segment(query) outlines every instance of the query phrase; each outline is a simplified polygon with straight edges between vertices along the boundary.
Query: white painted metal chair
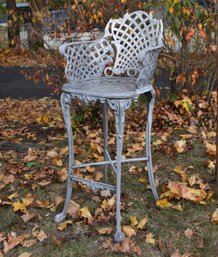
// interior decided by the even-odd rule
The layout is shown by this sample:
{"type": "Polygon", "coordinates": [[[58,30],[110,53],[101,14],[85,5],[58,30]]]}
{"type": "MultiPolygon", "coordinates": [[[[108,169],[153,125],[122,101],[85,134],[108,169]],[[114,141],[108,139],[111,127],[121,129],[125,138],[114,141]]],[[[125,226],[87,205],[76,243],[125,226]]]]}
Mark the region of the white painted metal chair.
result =
{"type": "Polygon", "coordinates": [[[118,19],[111,19],[106,26],[104,36],[100,40],[84,42],[75,42],[65,43],[61,45],[60,50],[61,54],[67,59],[66,72],[68,83],[64,84],[62,89],[61,102],[68,136],[69,156],[69,164],[66,199],[63,211],[55,217],[55,222],[62,222],[65,218],[67,214],[68,205],[71,198],[73,181],[81,182],[89,186],[94,190],[103,189],[108,189],[116,191],[116,232],[113,240],[117,243],[124,241],[125,237],[121,229],[120,201],[121,187],[121,164],[125,162],[147,161],[149,179],[154,198],[157,199],[158,195],[155,186],[152,168],[151,149],[151,132],[152,116],[155,94],[151,81],[156,66],[159,49],[162,47],[162,36],[163,28],[162,21],[153,19],[151,14],[148,14],[142,11],[137,11],[118,19]],[[104,161],[100,162],[75,165],[74,160],[74,149],[70,110],[71,100],[76,98],[83,100],[85,103],[99,100],[104,106],[104,161]],[[146,155],[140,158],[122,159],[122,151],[124,128],[125,112],[130,106],[132,102],[137,100],[140,94],[145,93],[148,95],[147,112],[146,143],[146,155]],[[74,175],[74,169],[104,164],[104,183],[100,182],[91,181],[74,175]],[[114,110],[116,126],[116,160],[112,160],[108,151],[108,107],[114,110]],[[116,186],[107,183],[107,174],[108,166],[110,164],[116,175],[116,186]]]}

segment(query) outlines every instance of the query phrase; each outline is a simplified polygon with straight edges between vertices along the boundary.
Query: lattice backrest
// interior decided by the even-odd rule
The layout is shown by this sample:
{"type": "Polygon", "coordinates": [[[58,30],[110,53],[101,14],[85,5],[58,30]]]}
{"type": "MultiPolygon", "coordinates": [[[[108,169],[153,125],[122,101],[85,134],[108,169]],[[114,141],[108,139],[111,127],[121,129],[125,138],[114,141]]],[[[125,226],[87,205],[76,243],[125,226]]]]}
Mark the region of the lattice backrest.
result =
{"type": "Polygon", "coordinates": [[[162,45],[162,36],[163,28],[162,21],[160,20],[153,19],[152,16],[142,11],[137,11],[130,14],[127,13],[124,18],[116,19],[111,19],[108,23],[105,29],[105,36],[108,36],[112,38],[112,42],[116,48],[116,57],[115,62],[113,68],[109,68],[114,74],[118,74],[122,73],[127,72],[128,75],[135,75],[139,72],[141,68],[139,60],[139,53],[146,49],[154,48],[158,46],[162,45]]]}
{"type": "Polygon", "coordinates": [[[127,13],[123,18],[117,19],[111,19],[108,23],[105,29],[105,33],[102,39],[94,41],[86,41],[65,43],[60,46],[60,52],[66,57],[67,61],[65,72],[68,81],[73,81],[91,78],[91,77],[110,76],[117,75],[125,73],[129,76],[135,76],[139,75],[138,80],[137,87],[141,87],[143,84],[150,83],[151,78],[155,69],[158,51],[154,50],[162,45],[162,34],[163,30],[162,21],[160,20],[153,19],[151,15],[141,11],[137,11],[130,14],[127,13]],[[148,54],[147,50],[153,50],[154,56],[150,53],[148,54]],[[145,81],[146,75],[148,79],[145,81]]]}

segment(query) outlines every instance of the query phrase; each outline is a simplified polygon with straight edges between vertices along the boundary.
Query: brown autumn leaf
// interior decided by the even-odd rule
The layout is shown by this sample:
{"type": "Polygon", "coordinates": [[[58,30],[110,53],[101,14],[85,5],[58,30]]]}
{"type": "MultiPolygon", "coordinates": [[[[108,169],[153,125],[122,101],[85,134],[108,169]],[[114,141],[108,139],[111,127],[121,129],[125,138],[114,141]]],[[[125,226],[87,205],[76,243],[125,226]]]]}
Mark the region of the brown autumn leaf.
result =
{"type": "Polygon", "coordinates": [[[31,220],[39,216],[37,215],[39,214],[26,212],[23,216],[22,214],[22,218],[25,223],[26,223],[31,220]]]}
{"type": "Polygon", "coordinates": [[[176,149],[178,153],[181,153],[185,151],[186,147],[186,140],[182,140],[184,139],[176,141],[175,146],[176,149]]]}
{"type": "Polygon", "coordinates": [[[148,243],[154,245],[155,245],[156,242],[154,238],[153,239],[153,234],[152,233],[148,233],[147,235],[146,233],[146,243],[148,243]]]}
{"type": "Polygon", "coordinates": [[[184,233],[186,237],[190,240],[191,239],[193,235],[193,231],[191,229],[187,228],[184,233]]]}
{"type": "Polygon", "coordinates": [[[56,196],[55,201],[54,200],[55,207],[58,207],[61,203],[65,202],[64,201],[63,197],[59,196],[56,196]]]}
{"type": "Polygon", "coordinates": [[[51,240],[52,244],[58,247],[60,247],[62,242],[55,236],[57,235],[52,234],[51,236],[51,240]]]}
{"type": "Polygon", "coordinates": [[[218,224],[218,207],[213,213],[211,219],[211,223],[214,224],[218,224]]]}
{"type": "Polygon", "coordinates": [[[116,252],[117,253],[129,253],[131,252],[131,248],[130,247],[131,241],[127,238],[120,244],[116,244],[112,247],[112,251],[116,252]]]}
{"type": "Polygon", "coordinates": [[[67,228],[68,225],[71,224],[72,224],[72,220],[67,220],[63,222],[58,224],[58,225],[57,229],[61,231],[62,231],[67,228]]]}
{"type": "Polygon", "coordinates": [[[30,240],[26,240],[21,243],[23,247],[29,248],[30,247],[36,244],[37,242],[37,240],[35,239],[28,239],[30,240]]]}
{"type": "Polygon", "coordinates": [[[38,239],[38,241],[42,242],[43,241],[47,238],[47,236],[45,232],[41,229],[38,229],[40,228],[36,225],[33,229],[32,231],[32,235],[38,239]]]}
{"type": "Polygon", "coordinates": [[[103,235],[107,235],[111,234],[113,229],[110,227],[106,227],[104,228],[98,229],[99,234],[103,235]]]}
{"type": "Polygon", "coordinates": [[[6,239],[3,243],[4,247],[3,252],[6,254],[11,250],[15,248],[15,247],[23,242],[26,237],[26,235],[22,235],[18,236],[14,233],[10,235],[8,235],[8,238],[6,242],[6,239]]]}
{"type": "Polygon", "coordinates": [[[188,187],[186,183],[182,182],[173,181],[169,181],[168,187],[170,191],[166,192],[161,195],[161,197],[168,196],[169,196],[172,198],[174,197],[178,199],[183,198],[187,200],[193,201],[199,203],[205,204],[206,203],[202,201],[205,200],[206,200],[208,195],[205,190],[201,189],[197,189],[188,187]]]}
{"type": "Polygon", "coordinates": [[[136,236],[136,232],[132,227],[128,226],[122,226],[122,230],[128,238],[132,238],[132,237],[136,236]]]}
{"type": "Polygon", "coordinates": [[[171,206],[171,208],[181,212],[183,211],[183,209],[180,203],[176,204],[178,205],[171,206]]]}
{"type": "Polygon", "coordinates": [[[176,83],[179,84],[184,84],[186,81],[186,79],[184,75],[183,74],[179,74],[176,79],[176,83]]]}
{"type": "Polygon", "coordinates": [[[103,197],[110,197],[111,195],[111,194],[110,190],[101,190],[100,195],[103,197]]]}
{"type": "Polygon", "coordinates": [[[76,201],[70,200],[70,202],[68,206],[68,210],[67,212],[70,216],[74,218],[75,217],[78,215],[78,211],[80,207],[80,205],[75,202],[76,201]]]}
{"type": "Polygon", "coordinates": [[[186,34],[185,38],[188,43],[194,35],[195,34],[195,30],[193,29],[192,29],[186,34]]]}
{"type": "Polygon", "coordinates": [[[98,170],[95,174],[95,181],[100,181],[103,177],[103,173],[99,171],[98,170]]]}
{"type": "Polygon", "coordinates": [[[180,175],[181,176],[183,181],[186,181],[187,179],[186,169],[181,165],[179,165],[175,167],[173,171],[180,175]]]}
{"type": "Polygon", "coordinates": [[[86,169],[88,172],[93,173],[95,172],[95,167],[93,167],[87,166],[86,169]]]}
{"type": "Polygon", "coordinates": [[[12,183],[14,180],[15,179],[13,175],[10,174],[10,175],[5,176],[0,174],[0,190],[4,188],[4,187],[10,183],[12,183]]]}
{"type": "Polygon", "coordinates": [[[51,150],[47,152],[47,156],[53,158],[54,158],[58,157],[58,153],[54,150],[51,150]]]}
{"type": "Polygon", "coordinates": [[[205,142],[206,150],[208,154],[212,156],[216,156],[216,144],[212,143],[205,142]]]}

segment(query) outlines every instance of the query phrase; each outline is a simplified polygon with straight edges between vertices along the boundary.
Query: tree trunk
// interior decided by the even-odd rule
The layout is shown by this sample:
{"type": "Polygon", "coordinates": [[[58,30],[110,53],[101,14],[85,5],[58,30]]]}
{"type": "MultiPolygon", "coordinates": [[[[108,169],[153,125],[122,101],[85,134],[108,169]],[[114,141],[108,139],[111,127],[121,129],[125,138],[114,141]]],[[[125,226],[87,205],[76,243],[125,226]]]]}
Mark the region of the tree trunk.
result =
{"type": "Polygon", "coordinates": [[[6,5],[8,16],[8,33],[9,47],[20,47],[20,43],[19,28],[19,24],[18,17],[16,9],[16,4],[15,0],[8,0],[6,1],[6,5]]]}
{"type": "Polygon", "coordinates": [[[29,44],[30,48],[34,48],[43,47],[43,43],[42,26],[42,22],[40,19],[40,15],[39,15],[42,10],[42,1],[38,0],[31,0],[30,5],[31,5],[32,15],[32,26],[31,35],[29,38],[29,44]]]}
{"type": "MultiPolygon", "coordinates": [[[[218,112],[217,110],[216,125],[216,190],[217,200],[218,198],[218,112]]],[[[218,72],[216,72],[216,82],[217,98],[217,105],[218,103],[218,84],[217,86],[218,78],[218,72]]],[[[218,63],[218,55],[216,52],[217,56],[217,65],[218,63]]]]}

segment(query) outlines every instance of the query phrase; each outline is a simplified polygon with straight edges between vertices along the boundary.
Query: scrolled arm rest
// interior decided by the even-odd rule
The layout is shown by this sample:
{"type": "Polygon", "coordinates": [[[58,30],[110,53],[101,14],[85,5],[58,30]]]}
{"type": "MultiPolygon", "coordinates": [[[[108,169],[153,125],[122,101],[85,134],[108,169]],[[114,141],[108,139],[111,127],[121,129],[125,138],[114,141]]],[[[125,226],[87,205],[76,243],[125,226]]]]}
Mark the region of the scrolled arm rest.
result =
{"type": "Polygon", "coordinates": [[[110,43],[107,39],[103,37],[103,38],[93,41],[87,41],[71,42],[62,44],[59,49],[60,53],[67,59],[67,64],[65,69],[66,77],[68,81],[73,81],[77,80],[86,79],[99,76],[102,74],[107,63],[112,61],[112,58],[114,54],[113,49],[110,43]]]}
{"type": "Polygon", "coordinates": [[[144,59],[146,59],[146,55],[154,53],[153,54],[155,55],[157,50],[159,51],[163,46],[161,43],[160,45],[152,47],[147,48],[141,51],[138,56],[138,59],[141,64],[143,64],[144,59]]]}
{"type": "Polygon", "coordinates": [[[153,76],[157,63],[157,61],[159,50],[162,46],[163,45],[160,45],[153,47],[145,49],[146,50],[141,51],[138,57],[139,62],[140,62],[142,67],[136,82],[136,86],[139,90],[139,88],[150,87],[152,86],[152,80],[153,76]]]}

